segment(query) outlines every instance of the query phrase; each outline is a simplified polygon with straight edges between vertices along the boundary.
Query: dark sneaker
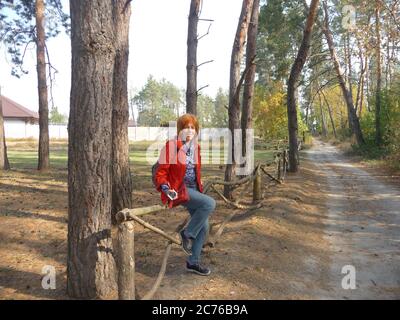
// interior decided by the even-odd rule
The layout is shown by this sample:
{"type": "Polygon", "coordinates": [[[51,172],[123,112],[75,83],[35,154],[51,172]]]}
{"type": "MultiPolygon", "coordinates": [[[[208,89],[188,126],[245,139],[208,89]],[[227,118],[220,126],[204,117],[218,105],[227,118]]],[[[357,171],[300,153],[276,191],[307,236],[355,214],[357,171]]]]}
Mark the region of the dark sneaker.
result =
{"type": "Polygon", "coordinates": [[[199,264],[191,265],[191,264],[187,262],[186,265],[186,270],[190,272],[193,272],[200,275],[206,276],[210,275],[211,271],[208,268],[200,266],[199,264]]]}
{"type": "Polygon", "coordinates": [[[181,246],[183,250],[187,255],[191,255],[192,253],[191,249],[192,241],[190,238],[186,237],[186,236],[184,233],[185,229],[182,229],[179,233],[181,241],[181,246]]]}

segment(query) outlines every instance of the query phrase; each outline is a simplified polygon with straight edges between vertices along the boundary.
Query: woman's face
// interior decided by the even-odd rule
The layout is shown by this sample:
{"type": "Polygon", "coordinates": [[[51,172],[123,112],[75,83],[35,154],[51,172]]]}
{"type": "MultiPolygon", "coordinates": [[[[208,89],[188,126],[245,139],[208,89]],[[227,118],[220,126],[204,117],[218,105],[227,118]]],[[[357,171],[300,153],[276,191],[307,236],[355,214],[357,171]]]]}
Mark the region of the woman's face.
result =
{"type": "Polygon", "coordinates": [[[195,137],[196,133],[195,127],[193,123],[190,122],[180,131],[179,136],[181,140],[188,142],[190,141],[195,137]]]}

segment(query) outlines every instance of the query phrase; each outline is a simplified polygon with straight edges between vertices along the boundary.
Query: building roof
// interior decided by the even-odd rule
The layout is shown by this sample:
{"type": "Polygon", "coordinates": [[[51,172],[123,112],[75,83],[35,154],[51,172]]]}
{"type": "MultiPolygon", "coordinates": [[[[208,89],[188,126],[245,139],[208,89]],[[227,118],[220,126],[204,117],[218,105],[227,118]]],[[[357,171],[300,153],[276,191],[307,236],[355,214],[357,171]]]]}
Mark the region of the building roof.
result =
{"type": "Polygon", "coordinates": [[[1,96],[1,97],[3,116],[4,119],[9,118],[22,118],[39,119],[39,117],[38,113],[30,110],[26,108],[14,101],[4,96],[1,96]]]}

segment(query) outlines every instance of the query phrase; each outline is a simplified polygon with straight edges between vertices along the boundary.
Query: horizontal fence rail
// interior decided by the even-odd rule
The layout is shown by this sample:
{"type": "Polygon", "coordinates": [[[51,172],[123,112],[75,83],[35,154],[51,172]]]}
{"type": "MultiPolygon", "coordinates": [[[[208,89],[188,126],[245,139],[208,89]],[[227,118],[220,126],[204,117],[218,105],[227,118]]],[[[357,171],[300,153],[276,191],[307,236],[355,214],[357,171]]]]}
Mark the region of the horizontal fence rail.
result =
{"type": "MultiPolygon", "coordinates": [[[[134,250],[134,241],[133,222],[138,223],[147,229],[159,235],[167,241],[165,253],[161,265],[160,271],[152,287],[149,292],[142,296],[142,300],[152,299],[159,287],[165,274],[166,267],[171,248],[173,244],[181,246],[181,242],[178,236],[178,232],[188,223],[189,217],[179,224],[172,235],[145,221],[141,217],[147,214],[151,214],[166,210],[176,210],[177,208],[168,209],[167,205],[154,205],[152,206],[129,209],[124,209],[116,214],[116,218],[118,225],[119,256],[120,256],[118,269],[119,275],[119,299],[124,300],[135,299],[135,290],[134,281],[135,275],[134,250]]],[[[276,144],[268,146],[274,151],[274,160],[264,164],[258,163],[250,175],[242,178],[227,182],[219,179],[213,179],[206,181],[203,189],[203,193],[214,192],[231,208],[245,210],[241,215],[248,216],[253,211],[262,207],[263,191],[262,174],[269,179],[270,182],[276,185],[283,183],[288,169],[288,147],[282,140],[276,144]],[[218,190],[218,186],[230,185],[235,189],[250,183],[253,183],[253,201],[252,205],[241,203],[239,199],[232,201],[226,198],[220,190],[218,190]],[[275,165],[275,170],[271,170],[275,165]]],[[[224,229],[227,225],[239,212],[234,211],[221,222],[210,225],[210,232],[204,245],[213,248],[222,234],[224,229]],[[211,235],[211,230],[219,225],[218,230],[211,235]]]]}

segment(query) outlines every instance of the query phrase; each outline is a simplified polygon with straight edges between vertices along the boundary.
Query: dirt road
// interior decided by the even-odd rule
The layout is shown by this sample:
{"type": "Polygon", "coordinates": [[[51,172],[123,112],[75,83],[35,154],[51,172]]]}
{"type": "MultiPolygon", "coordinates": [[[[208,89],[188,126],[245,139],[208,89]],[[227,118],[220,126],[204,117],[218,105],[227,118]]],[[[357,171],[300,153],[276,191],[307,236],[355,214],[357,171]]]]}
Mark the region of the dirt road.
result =
{"type": "Polygon", "coordinates": [[[241,239],[248,239],[256,259],[252,257],[245,242],[234,240],[229,227],[219,246],[226,251],[235,243],[235,250],[222,257],[218,251],[212,253],[215,273],[210,279],[194,278],[184,274],[180,269],[165,278],[165,287],[159,291],[158,298],[199,299],[209,298],[246,299],[400,299],[400,187],[395,185],[391,179],[384,180],[382,175],[369,173],[357,163],[353,163],[336,148],[316,140],[312,148],[302,152],[300,172],[287,177],[286,183],[266,195],[263,208],[257,211],[251,220],[238,222],[236,226],[241,239]],[[241,267],[249,265],[247,272],[242,272],[241,267]],[[229,296],[229,291],[237,293],[229,296]],[[257,232],[248,234],[250,230],[257,232]]]}
{"type": "MultiPolygon", "coordinates": [[[[305,160],[310,161],[318,167],[320,174],[326,176],[327,190],[325,229],[325,238],[330,242],[331,256],[330,271],[324,278],[329,291],[319,292],[319,298],[380,299],[400,299],[400,188],[381,181],[381,179],[349,162],[337,148],[317,140],[312,148],[304,152],[305,160]],[[354,267],[356,289],[343,290],[342,285],[343,278],[350,275],[349,271],[354,267]],[[345,268],[342,275],[342,268],[347,265],[352,266],[345,268]]],[[[351,280],[347,277],[344,282],[351,286],[351,280]]]]}

